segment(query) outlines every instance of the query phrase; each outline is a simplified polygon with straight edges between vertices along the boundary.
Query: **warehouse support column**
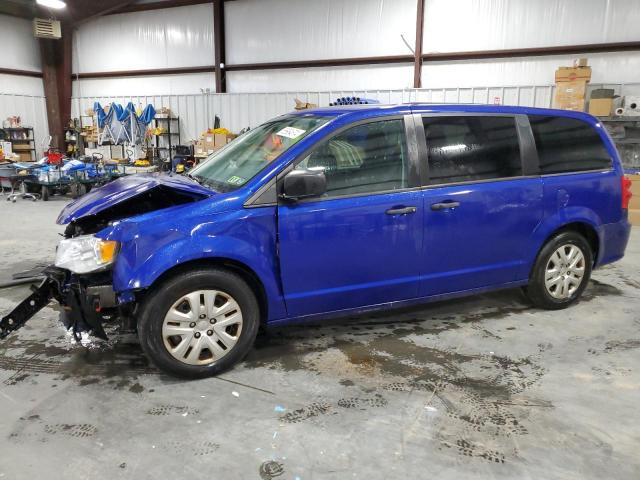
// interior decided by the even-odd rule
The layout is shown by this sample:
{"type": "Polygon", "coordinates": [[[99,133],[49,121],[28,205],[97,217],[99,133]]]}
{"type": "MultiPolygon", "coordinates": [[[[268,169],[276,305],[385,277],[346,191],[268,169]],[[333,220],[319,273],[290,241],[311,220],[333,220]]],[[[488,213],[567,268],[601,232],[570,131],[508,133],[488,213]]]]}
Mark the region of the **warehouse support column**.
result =
{"type": "Polygon", "coordinates": [[[425,0],[417,0],[416,30],[416,36],[414,57],[414,88],[421,88],[422,84],[421,78],[423,59],[423,38],[424,16],[424,4],[425,0]]]}
{"type": "MultiPolygon", "coordinates": [[[[64,129],[71,117],[72,71],[71,65],[72,59],[72,30],[69,24],[62,23],[62,38],[57,40],[49,39],[39,39],[40,45],[44,90],[46,103],[49,132],[52,137],[51,147],[64,148],[64,129]]],[[[36,144],[36,149],[40,148],[40,144],[36,144]]]]}
{"type": "Polygon", "coordinates": [[[213,0],[214,24],[215,73],[216,93],[226,93],[226,80],[225,65],[226,61],[225,38],[225,33],[224,4],[224,0],[213,0]]]}

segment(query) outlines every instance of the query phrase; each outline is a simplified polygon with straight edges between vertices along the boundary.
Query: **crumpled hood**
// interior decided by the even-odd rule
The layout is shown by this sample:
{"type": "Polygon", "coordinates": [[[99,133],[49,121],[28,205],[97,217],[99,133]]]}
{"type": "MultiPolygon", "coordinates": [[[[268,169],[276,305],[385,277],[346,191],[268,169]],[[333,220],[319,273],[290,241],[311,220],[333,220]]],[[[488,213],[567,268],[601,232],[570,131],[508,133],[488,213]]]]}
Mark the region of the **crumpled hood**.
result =
{"type": "Polygon", "coordinates": [[[179,194],[181,198],[179,203],[186,203],[190,201],[196,201],[214,195],[215,192],[198,184],[192,179],[179,175],[173,175],[158,173],[139,174],[123,177],[91,191],[65,207],[61,212],[56,221],[59,224],[67,224],[80,218],[99,214],[117,205],[123,205],[123,209],[139,214],[156,209],[166,208],[172,205],[158,199],[167,197],[168,202],[171,191],[179,194]],[[140,202],[146,201],[144,208],[131,209],[131,204],[136,202],[136,197],[140,197],[140,202]],[[189,196],[191,200],[183,201],[189,196]],[[156,204],[157,208],[152,207],[156,204]]]}

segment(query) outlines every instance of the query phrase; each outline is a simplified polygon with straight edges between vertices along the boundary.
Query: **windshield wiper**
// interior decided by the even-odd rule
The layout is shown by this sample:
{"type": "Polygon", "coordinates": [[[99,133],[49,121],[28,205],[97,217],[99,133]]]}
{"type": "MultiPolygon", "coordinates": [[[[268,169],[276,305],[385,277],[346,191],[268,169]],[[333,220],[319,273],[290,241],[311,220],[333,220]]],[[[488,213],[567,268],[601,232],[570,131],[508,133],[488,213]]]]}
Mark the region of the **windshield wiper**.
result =
{"type": "Polygon", "coordinates": [[[190,178],[199,184],[202,185],[206,182],[205,181],[204,177],[196,175],[187,174],[186,176],[190,178]]]}
{"type": "Polygon", "coordinates": [[[199,175],[193,175],[187,174],[187,176],[196,182],[200,185],[221,193],[224,192],[224,189],[220,187],[224,187],[224,184],[215,181],[199,175]]]}

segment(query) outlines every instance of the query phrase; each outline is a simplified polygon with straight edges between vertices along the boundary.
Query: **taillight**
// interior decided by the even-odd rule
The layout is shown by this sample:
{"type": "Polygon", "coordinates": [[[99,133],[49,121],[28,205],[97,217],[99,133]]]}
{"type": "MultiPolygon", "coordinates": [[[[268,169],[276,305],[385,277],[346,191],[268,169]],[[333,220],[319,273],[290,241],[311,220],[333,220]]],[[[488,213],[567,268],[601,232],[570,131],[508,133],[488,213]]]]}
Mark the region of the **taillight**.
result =
{"type": "Polygon", "coordinates": [[[622,197],[622,209],[628,210],[631,197],[632,197],[631,188],[632,183],[630,179],[622,175],[621,181],[622,197]]]}

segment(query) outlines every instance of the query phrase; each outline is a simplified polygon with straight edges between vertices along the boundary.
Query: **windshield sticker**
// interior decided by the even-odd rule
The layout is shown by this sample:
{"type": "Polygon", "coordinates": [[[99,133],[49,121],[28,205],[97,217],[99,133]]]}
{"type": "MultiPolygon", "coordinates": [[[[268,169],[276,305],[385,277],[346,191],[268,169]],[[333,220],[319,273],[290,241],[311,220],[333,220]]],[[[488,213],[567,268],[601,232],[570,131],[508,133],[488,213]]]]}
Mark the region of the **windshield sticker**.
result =
{"type": "Polygon", "coordinates": [[[306,130],[299,129],[294,127],[286,127],[276,133],[276,135],[292,139],[296,139],[297,138],[306,132],[306,130]]]}
{"type": "Polygon", "coordinates": [[[244,182],[245,184],[245,179],[241,177],[237,176],[233,175],[235,176],[230,177],[226,182],[233,185],[242,185],[244,182]]]}

